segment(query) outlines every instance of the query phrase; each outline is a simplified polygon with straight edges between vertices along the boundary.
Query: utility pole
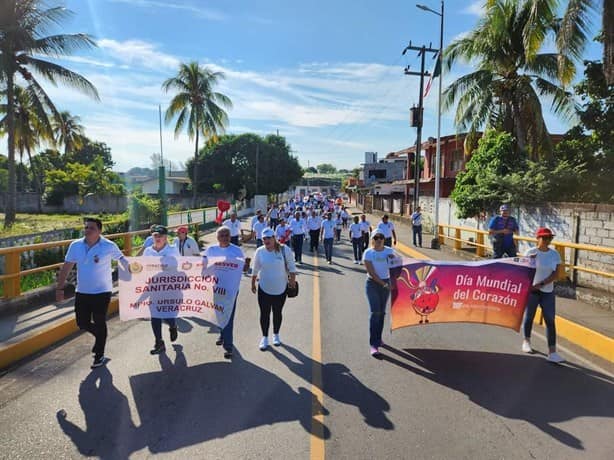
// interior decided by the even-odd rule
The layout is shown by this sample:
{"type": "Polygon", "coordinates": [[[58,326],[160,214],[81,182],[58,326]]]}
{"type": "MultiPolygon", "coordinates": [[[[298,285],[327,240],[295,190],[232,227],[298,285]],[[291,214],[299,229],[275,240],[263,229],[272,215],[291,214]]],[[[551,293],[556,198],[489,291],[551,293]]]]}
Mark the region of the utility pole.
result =
{"type": "Polygon", "coordinates": [[[164,161],[163,153],[162,134],[162,126],[161,105],[159,105],[159,125],[160,147],[160,164],[158,169],[159,189],[159,195],[161,211],[161,224],[165,226],[168,225],[167,212],[166,184],[164,161]]]}
{"type": "MultiPolygon", "coordinates": [[[[419,189],[420,171],[421,141],[423,121],[424,78],[430,76],[430,72],[425,71],[425,58],[427,52],[436,53],[440,50],[432,48],[430,43],[428,48],[424,45],[418,47],[412,45],[411,40],[409,44],[401,54],[405,54],[408,50],[418,51],[418,54],[421,58],[421,67],[419,72],[410,71],[408,65],[404,70],[405,75],[420,76],[419,95],[419,100],[418,107],[412,107],[411,112],[411,126],[417,128],[417,135],[414,162],[414,186],[413,211],[419,206],[419,189]]],[[[408,158],[407,179],[410,180],[409,156],[408,158]]]]}

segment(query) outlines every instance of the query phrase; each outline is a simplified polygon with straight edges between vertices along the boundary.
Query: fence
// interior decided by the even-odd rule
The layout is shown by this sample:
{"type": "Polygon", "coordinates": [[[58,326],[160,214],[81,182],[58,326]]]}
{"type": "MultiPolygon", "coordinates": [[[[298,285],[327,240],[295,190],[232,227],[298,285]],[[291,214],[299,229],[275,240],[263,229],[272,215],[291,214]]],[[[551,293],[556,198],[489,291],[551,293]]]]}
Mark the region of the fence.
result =
{"type": "MultiPolygon", "coordinates": [[[[559,279],[568,278],[576,284],[578,272],[588,273],[594,275],[611,279],[614,279],[614,273],[610,271],[597,269],[583,265],[578,264],[580,250],[610,257],[614,255],[614,248],[560,241],[554,241],[550,244],[560,255],[562,263],[559,270],[559,279]]],[[[440,224],[438,232],[438,237],[440,244],[445,244],[446,240],[452,241],[454,250],[470,249],[475,248],[475,255],[479,257],[485,257],[490,249],[490,244],[486,244],[488,241],[488,231],[468,227],[440,224]]],[[[526,237],[514,236],[516,242],[522,241],[528,243],[535,243],[535,239],[526,237]]]]}

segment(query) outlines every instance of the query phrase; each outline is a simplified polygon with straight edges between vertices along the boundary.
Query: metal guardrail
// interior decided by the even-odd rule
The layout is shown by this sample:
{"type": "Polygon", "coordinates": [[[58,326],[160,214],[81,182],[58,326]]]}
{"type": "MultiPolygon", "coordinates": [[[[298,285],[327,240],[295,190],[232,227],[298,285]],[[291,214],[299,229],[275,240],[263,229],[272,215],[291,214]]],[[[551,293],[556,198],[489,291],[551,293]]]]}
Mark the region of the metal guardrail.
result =
{"type": "MultiPolygon", "coordinates": [[[[570,262],[575,257],[567,255],[567,249],[573,251],[587,251],[601,254],[614,255],[614,248],[605,247],[561,241],[552,241],[551,246],[560,254],[562,263],[558,274],[560,280],[568,275],[571,279],[575,279],[575,271],[588,273],[609,278],[614,278],[614,273],[606,271],[598,270],[570,262]]],[[[486,244],[489,235],[488,231],[468,227],[440,224],[438,228],[438,238],[440,244],[445,244],[446,239],[453,242],[453,249],[457,250],[461,250],[463,244],[475,248],[477,257],[485,257],[490,249],[490,244],[486,244]],[[469,233],[475,236],[473,239],[463,238],[463,234],[469,233]]],[[[537,239],[533,238],[514,235],[514,240],[535,243],[537,239]]]]}

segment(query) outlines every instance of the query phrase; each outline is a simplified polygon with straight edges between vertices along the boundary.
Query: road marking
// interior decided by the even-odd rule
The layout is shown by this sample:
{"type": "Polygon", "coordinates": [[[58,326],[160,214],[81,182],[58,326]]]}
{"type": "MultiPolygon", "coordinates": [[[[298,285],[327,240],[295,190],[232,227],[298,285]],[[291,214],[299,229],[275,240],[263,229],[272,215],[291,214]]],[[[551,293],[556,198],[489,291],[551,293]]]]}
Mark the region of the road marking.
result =
{"type": "Polygon", "coordinates": [[[311,459],[323,460],[325,456],[324,431],[323,396],[322,375],[322,356],[321,333],[320,306],[320,294],[318,264],[318,258],[316,254],[313,260],[314,271],[313,272],[313,311],[312,348],[312,382],[311,389],[312,397],[311,414],[312,418],[310,447],[311,459]]]}

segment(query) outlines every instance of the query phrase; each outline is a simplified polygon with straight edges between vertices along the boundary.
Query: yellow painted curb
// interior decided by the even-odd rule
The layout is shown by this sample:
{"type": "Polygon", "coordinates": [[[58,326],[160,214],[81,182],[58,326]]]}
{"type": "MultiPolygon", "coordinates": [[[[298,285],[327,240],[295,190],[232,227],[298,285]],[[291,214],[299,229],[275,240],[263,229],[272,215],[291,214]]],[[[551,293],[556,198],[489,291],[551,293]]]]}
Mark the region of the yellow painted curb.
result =
{"type": "MultiPolygon", "coordinates": [[[[611,338],[557,315],[556,320],[556,328],[557,336],[561,337],[585,349],[593,354],[614,363],[614,338],[611,338]]],[[[406,255],[415,259],[430,260],[430,258],[423,254],[401,243],[397,243],[397,248],[406,255]]],[[[541,311],[535,318],[535,323],[541,325],[541,311]]]]}
{"type": "MultiPolygon", "coordinates": [[[[0,345],[0,369],[3,369],[20,360],[56,343],[73,334],[79,330],[77,326],[74,318],[70,318],[51,326],[30,336],[19,342],[4,346],[0,345]]],[[[119,305],[117,297],[111,299],[108,311],[109,315],[115,314],[118,310],[119,305]]]]}

